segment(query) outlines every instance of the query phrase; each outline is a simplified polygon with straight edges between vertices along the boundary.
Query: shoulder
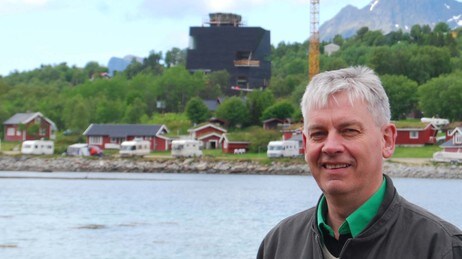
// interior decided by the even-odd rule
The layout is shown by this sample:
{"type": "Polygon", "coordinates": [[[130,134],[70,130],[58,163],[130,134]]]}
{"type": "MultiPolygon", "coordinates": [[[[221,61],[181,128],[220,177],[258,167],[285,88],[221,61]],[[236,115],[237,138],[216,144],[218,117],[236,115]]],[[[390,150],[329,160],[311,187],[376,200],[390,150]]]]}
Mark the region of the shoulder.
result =
{"type": "Polygon", "coordinates": [[[411,224],[413,222],[419,227],[424,227],[423,229],[439,231],[450,236],[462,235],[462,231],[454,225],[425,209],[415,204],[408,201],[404,198],[400,196],[400,203],[403,209],[403,213],[405,213],[411,224]]]}
{"type": "Polygon", "coordinates": [[[307,210],[298,213],[288,217],[279,222],[267,235],[265,240],[275,239],[279,239],[282,235],[286,238],[288,236],[297,235],[303,232],[307,233],[310,227],[315,220],[315,213],[316,209],[314,207],[307,210]]]}
{"type": "Polygon", "coordinates": [[[306,247],[309,243],[310,231],[315,223],[315,208],[311,208],[288,217],[279,222],[274,228],[270,230],[262,242],[259,248],[257,258],[300,258],[303,251],[307,251],[306,247]]]}

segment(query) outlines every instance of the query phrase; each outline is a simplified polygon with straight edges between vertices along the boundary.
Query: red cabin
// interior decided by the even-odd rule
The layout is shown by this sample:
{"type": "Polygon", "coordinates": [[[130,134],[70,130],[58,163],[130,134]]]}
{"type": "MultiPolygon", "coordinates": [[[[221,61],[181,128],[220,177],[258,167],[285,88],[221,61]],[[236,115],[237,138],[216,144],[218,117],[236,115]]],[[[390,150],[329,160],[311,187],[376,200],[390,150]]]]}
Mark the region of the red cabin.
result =
{"type": "Polygon", "coordinates": [[[220,127],[210,123],[202,125],[201,125],[195,128],[191,129],[188,130],[193,138],[203,142],[203,146],[207,149],[215,149],[219,147],[220,139],[223,134],[227,132],[226,130],[220,127]]]}
{"type": "Polygon", "coordinates": [[[150,141],[150,149],[153,151],[168,151],[170,139],[163,135],[169,132],[165,125],[149,125],[127,124],[91,124],[85,131],[83,134],[87,139],[87,143],[89,144],[98,146],[103,149],[118,148],[122,142],[131,140],[138,138],[150,141]]]}
{"type": "Polygon", "coordinates": [[[4,141],[20,141],[40,139],[55,139],[55,133],[57,129],[54,122],[47,118],[39,112],[33,113],[18,113],[13,116],[4,122],[4,130],[5,136],[4,141]]]}

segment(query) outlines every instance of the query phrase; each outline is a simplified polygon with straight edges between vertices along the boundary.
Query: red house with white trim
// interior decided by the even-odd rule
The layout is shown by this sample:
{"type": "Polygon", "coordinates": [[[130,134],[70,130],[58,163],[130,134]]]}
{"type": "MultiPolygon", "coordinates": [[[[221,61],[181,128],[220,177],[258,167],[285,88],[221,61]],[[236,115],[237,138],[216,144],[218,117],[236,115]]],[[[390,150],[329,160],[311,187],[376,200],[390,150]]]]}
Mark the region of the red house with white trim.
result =
{"type": "Polygon", "coordinates": [[[456,161],[454,162],[462,162],[462,127],[458,127],[448,133],[447,135],[449,138],[446,142],[439,146],[444,149],[442,150],[444,151],[437,152],[433,154],[433,160],[435,161],[448,162],[456,161]]]}
{"type": "Polygon", "coordinates": [[[449,140],[439,146],[443,148],[444,148],[444,152],[454,152],[461,153],[461,159],[462,157],[462,127],[458,127],[453,130],[454,131],[448,132],[449,140]]]}
{"type": "Polygon", "coordinates": [[[397,128],[397,132],[396,145],[409,146],[422,146],[430,144],[436,144],[436,137],[439,129],[434,124],[430,123],[428,124],[422,123],[422,127],[407,127],[397,128]]]}
{"type": "Polygon", "coordinates": [[[195,128],[189,129],[188,131],[194,139],[196,139],[203,142],[203,147],[206,149],[215,149],[219,147],[220,147],[220,138],[221,138],[223,134],[227,132],[226,129],[220,127],[216,125],[209,123],[207,124],[201,125],[195,128]]]}
{"type": "Polygon", "coordinates": [[[169,149],[170,139],[164,135],[169,132],[165,125],[151,125],[129,124],[91,124],[85,131],[83,134],[87,139],[87,144],[96,145],[103,149],[118,148],[123,141],[127,141],[139,138],[150,141],[150,147],[151,151],[165,151],[169,149]]]}
{"type": "Polygon", "coordinates": [[[55,133],[57,130],[55,123],[49,119],[39,112],[32,113],[18,113],[13,116],[7,120],[3,123],[4,127],[4,141],[21,141],[39,139],[55,139],[55,133]],[[33,135],[28,129],[36,125],[37,132],[33,135]]]}
{"type": "Polygon", "coordinates": [[[297,123],[292,125],[286,129],[283,129],[282,132],[283,136],[282,137],[283,140],[291,140],[298,141],[299,145],[299,154],[304,154],[305,148],[305,146],[303,144],[303,139],[302,135],[303,123],[297,123]]]}
{"type": "Polygon", "coordinates": [[[229,135],[225,134],[227,133],[223,134],[220,140],[220,142],[222,146],[222,152],[225,153],[229,153],[233,154],[236,153],[235,150],[243,150],[248,151],[248,147],[250,143],[250,142],[245,141],[241,141],[231,140],[229,135]]]}

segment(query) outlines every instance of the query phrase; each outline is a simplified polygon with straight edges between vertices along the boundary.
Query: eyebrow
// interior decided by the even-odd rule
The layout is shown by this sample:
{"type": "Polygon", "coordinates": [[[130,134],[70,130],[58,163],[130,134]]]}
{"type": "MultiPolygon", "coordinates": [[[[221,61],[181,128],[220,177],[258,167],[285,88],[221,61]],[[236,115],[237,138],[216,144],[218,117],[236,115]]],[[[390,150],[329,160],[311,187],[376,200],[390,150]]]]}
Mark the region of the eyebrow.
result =
{"type": "MultiPolygon", "coordinates": [[[[363,123],[362,123],[359,121],[354,119],[348,121],[342,122],[337,126],[340,128],[342,128],[352,126],[359,126],[362,128],[363,123]]],[[[321,130],[325,128],[325,127],[320,124],[314,124],[308,127],[307,128],[307,132],[309,132],[315,130],[321,130]]]]}

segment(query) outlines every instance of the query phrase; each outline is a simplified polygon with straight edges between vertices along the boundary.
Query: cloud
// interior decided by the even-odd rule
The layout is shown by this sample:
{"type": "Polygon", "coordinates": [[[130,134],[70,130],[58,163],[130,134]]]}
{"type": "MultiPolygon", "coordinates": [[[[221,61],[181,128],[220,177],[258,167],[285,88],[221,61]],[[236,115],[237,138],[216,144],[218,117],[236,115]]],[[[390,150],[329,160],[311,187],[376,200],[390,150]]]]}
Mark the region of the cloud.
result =
{"type": "Polygon", "coordinates": [[[26,12],[33,10],[41,10],[46,8],[50,5],[50,1],[48,0],[0,0],[0,14],[14,14],[26,12]]]}
{"type": "MultiPolygon", "coordinates": [[[[211,12],[230,12],[239,14],[241,12],[264,7],[278,2],[278,0],[219,0],[221,1],[213,0],[198,0],[194,1],[178,0],[170,0],[166,1],[162,0],[143,0],[139,7],[139,12],[145,16],[156,18],[164,18],[171,19],[187,17],[205,17],[211,12]]],[[[287,2],[291,2],[297,4],[303,4],[307,5],[306,1],[300,0],[287,0],[287,2]]]]}

